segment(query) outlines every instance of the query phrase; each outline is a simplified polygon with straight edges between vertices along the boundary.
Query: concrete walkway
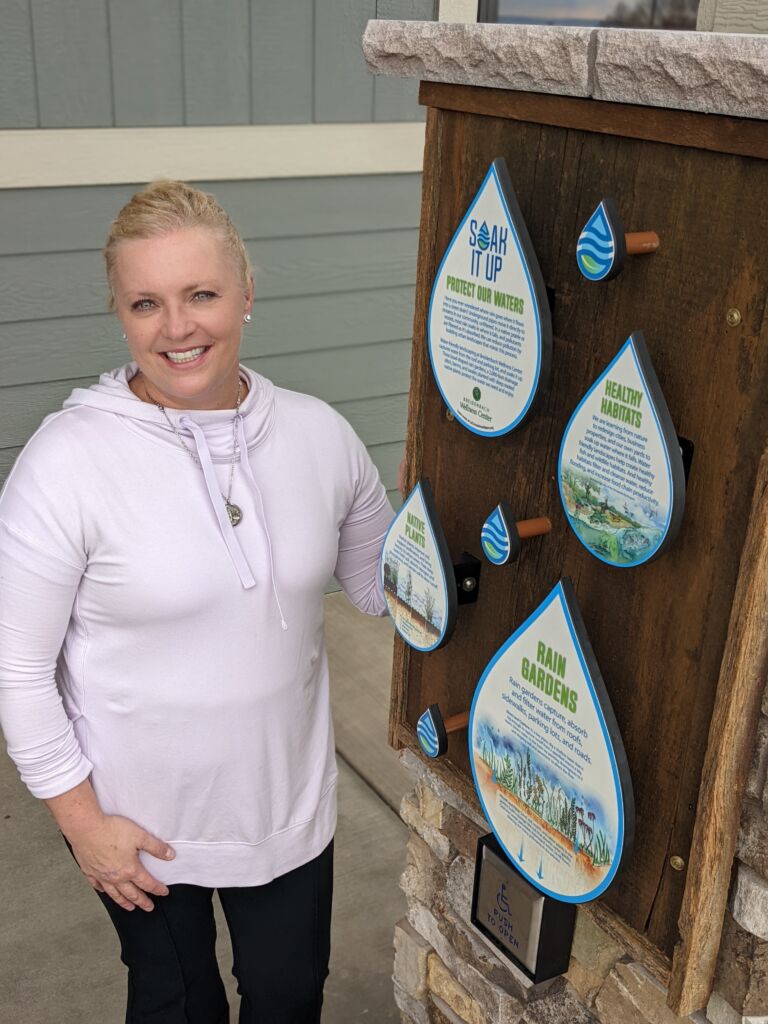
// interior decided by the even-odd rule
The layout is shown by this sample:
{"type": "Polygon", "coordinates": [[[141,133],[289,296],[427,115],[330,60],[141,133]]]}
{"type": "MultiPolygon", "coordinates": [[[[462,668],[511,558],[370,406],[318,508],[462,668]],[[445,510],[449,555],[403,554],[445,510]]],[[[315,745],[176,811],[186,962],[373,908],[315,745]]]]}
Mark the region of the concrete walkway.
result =
{"type": "MultiPolygon", "coordinates": [[[[323,1018],[327,1024],[347,1024],[364,1021],[386,1024],[400,1020],[391,994],[393,924],[405,913],[405,902],[397,884],[405,859],[405,828],[389,805],[399,801],[398,788],[402,777],[395,753],[387,749],[381,723],[386,720],[391,632],[384,620],[365,620],[339,596],[328,598],[329,647],[340,653],[332,667],[337,734],[355,736],[354,750],[367,750],[380,775],[387,776],[385,802],[344,758],[349,755],[340,744],[339,826],[337,830],[332,962],[323,1018]],[[366,675],[367,697],[377,714],[359,720],[360,707],[344,695],[360,691],[353,674],[347,677],[337,661],[364,655],[366,664],[377,668],[366,675]]],[[[117,938],[100,903],[77,870],[43,804],[28,795],[8,757],[0,756],[0,900],[0,1020],[15,1024],[123,1024],[125,1009],[125,970],[120,962],[117,938]]],[[[233,1009],[237,1004],[226,926],[220,919],[218,952],[233,1009]]]]}

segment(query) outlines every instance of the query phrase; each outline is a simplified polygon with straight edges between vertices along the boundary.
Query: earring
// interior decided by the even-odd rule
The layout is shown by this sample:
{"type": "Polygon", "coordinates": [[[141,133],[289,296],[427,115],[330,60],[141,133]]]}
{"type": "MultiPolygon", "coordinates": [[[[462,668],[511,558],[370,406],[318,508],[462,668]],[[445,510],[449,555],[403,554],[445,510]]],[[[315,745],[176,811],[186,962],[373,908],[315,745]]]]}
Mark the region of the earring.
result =
{"type": "Polygon", "coordinates": [[[250,324],[252,320],[252,314],[248,312],[244,314],[243,320],[245,324],[250,324]]]}
{"type": "Polygon", "coordinates": [[[122,339],[124,342],[127,341],[127,336],[126,332],[123,332],[122,335],[122,339]]]}

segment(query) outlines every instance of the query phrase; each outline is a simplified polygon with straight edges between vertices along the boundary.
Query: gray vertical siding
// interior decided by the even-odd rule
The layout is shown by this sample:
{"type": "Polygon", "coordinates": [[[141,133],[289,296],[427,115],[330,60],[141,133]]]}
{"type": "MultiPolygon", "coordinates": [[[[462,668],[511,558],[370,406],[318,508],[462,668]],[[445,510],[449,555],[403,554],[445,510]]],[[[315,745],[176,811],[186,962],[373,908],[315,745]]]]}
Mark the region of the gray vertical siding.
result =
{"type": "Polygon", "coordinates": [[[249,0],[229,0],[225,3],[213,3],[209,0],[185,0],[182,9],[182,38],[185,120],[188,125],[247,124],[251,122],[251,102],[250,17],[249,0]],[[227,105],[220,102],[222,94],[228,97],[227,105]]]}
{"type": "Polygon", "coordinates": [[[109,0],[109,14],[114,104],[114,122],[116,126],[180,125],[185,123],[183,57],[180,0],[109,0]]]}
{"type": "Polygon", "coordinates": [[[370,17],[433,20],[438,0],[228,0],[220,5],[207,0],[0,0],[0,128],[36,127],[43,128],[266,123],[355,122],[420,119],[415,83],[373,78],[367,73],[360,48],[361,33],[370,17]]]}
{"type": "Polygon", "coordinates": [[[2,14],[2,28],[0,32],[0,126],[11,128],[37,127],[39,123],[32,35],[31,15],[28,0],[7,0],[0,7],[2,14]]]}
{"type": "Polygon", "coordinates": [[[39,128],[99,127],[114,124],[108,18],[105,0],[30,0],[34,53],[33,69],[36,77],[39,111],[39,128]]]}
{"type": "Polygon", "coordinates": [[[278,3],[268,0],[252,0],[251,9],[252,119],[254,123],[307,123],[313,121],[314,39],[314,18],[313,5],[306,0],[282,0],[278,3]]]}

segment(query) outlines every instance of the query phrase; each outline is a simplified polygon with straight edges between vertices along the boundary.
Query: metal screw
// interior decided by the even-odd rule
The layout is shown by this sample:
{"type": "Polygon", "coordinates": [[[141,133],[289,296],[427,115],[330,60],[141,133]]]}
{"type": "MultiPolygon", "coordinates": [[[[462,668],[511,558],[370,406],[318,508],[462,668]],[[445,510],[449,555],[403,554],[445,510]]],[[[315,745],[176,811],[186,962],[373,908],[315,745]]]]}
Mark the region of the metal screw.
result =
{"type": "Polygon", "coordinates": [[[727,310],[726,319],[728,326],[732,327],[736,327],[740,325],[742,321],[742,315],[739,309],[735,308],[731,308],[727,310]]]}
{"type": "Polygon", "coordinates": [[[670,865],[672,869],[679,872],[684,870],[686,865],[684,859],[677,855],[675,855],[670,858],[670,865]]]}
{"type": "Polygon", "coordinates": [[[453,413],[449,408],[447,411],[446,409],[446,419],[450,422],[454,421],[455,417],[453,413]]]}
{"type": "Polygon", "coordinates": [[[463,580],[461,585],[463,590],[468,593],[473,591],[476,587],[477,583],[476,579],[473,577],[468,577],[463,580]]]}

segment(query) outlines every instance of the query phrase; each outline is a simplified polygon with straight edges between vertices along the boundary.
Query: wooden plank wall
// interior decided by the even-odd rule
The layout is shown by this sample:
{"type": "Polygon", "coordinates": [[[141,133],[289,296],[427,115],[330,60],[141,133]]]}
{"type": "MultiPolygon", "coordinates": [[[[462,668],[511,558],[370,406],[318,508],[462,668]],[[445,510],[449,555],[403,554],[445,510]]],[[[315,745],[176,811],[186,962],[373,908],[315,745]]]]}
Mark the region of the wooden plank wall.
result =
{"type": "MultiPolygon", "coordinates": [[[[368,446],[393,499],[405,428],[414,291],[420,175],[381,176],[200,184],[216,194],[244,235],[255,267],[257,295],[253,323],[244,336],[243,361],[282,386],[315,394],[333,404],[350,420],[368,446]]],[[[117,321],[107,311],[101,246],[110,220],[136,188],[132,186],[0,191],[0,483],[5,477],[15,457],[44,415],[58,407],[73,387],[92,381],[102,372],[129,360],[117,321]]]]}
{"type": "Polygon", "coordinates": [[[377,18],[434,19],[437,0],[239,0],[217,5],[205,0],[17,0],[0,0],[0,128],[47,128],[262,123],[357,122],[423,119],[423,112],[416,103],[417,81],[373,78],[365,67],[359,40],[368,19],[377,18]]]}
{"type": "MultiPolygon", "coordinates": [[[[636,842],[628,868],[602,902],[667,955],[673,950],[686,873],[671,869],[671,855],[688,862],[702,765],[754,484],[768,420],[768,266],[757,220],[743,198],[765,192],[768,168],[764,160],[609,134],[613,105],[574,100],[443,85],[425,85],[429,106],[419,261],[409,435],[409,484],[422,474],[431,480],[451,554],[478,550],[480,525],[501,496],[508,498],[519,518],[550,515],[552,535],[528,542],[514,566],[483,569],[479,602],[461,609],[455,635],[446,648],[423,656],[396,644],[395,739],[418,750],[414,728],[425,707],[436,701],[446,716],[465,711],[489,657],[565,574],[571,577],[624,740],[633,780],[637,814],[636,842]],[[494,157],[504,156],[544,275],[553,296],[553,380],[530,424],[506,437],[483,440],[447,419],[426,351],[427,306],[438,263],[494,157]],[[681,534],[665,557],[634,570],[610,569],[589,554],[566,523],[557,490],[557,456],[569,414],[633,329],[643,329],[677,430],[695,445],[681,534]],[[626,226],[654,228],[663,245],[654,257],[636,259],[616,281],[592,287],[579,276],[574,257],[576,238],[598,200],[606,195],[616,198],[626,226]],[[598,132],[572,125],[578,111],[594,119],[598,132]],[[742,324],[730,328],[726,311],[739,309],[742,324]],[[515,119],[521,106],[530,120],[515,119]]],[[[448,755],[435,768],[473,800],[466,731],[450,737],[448,755]]],[[[657,111],[657,136],[686,140],[690,114],[657,111]]],[[[698,115],[702,128],[690,130],[694,141],[710,130],[728,137],[728,122],[698,115]]]]}

